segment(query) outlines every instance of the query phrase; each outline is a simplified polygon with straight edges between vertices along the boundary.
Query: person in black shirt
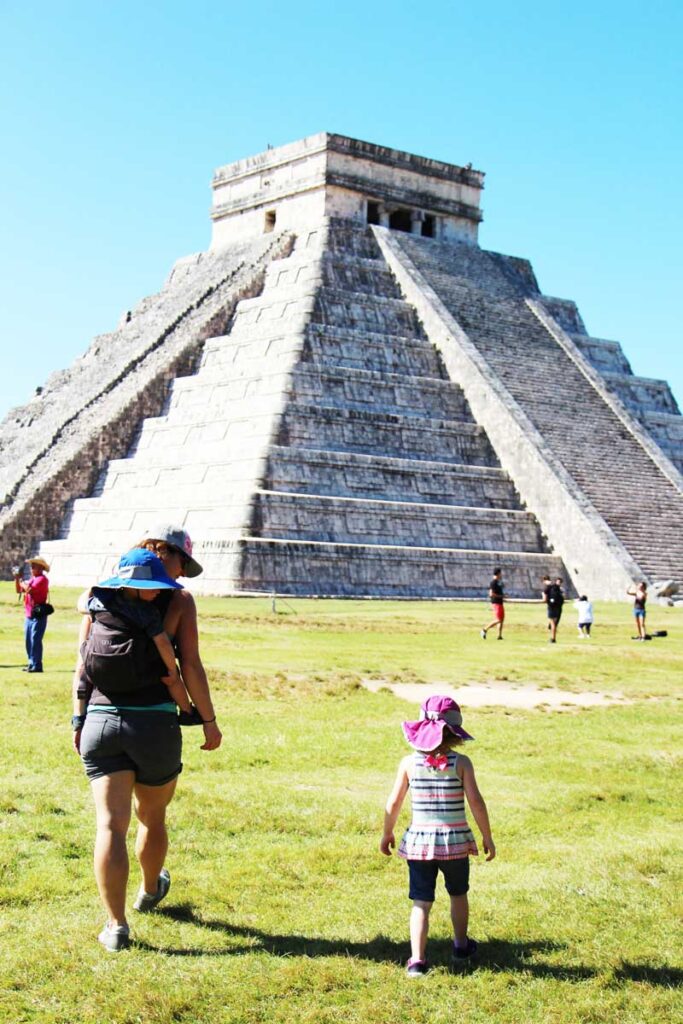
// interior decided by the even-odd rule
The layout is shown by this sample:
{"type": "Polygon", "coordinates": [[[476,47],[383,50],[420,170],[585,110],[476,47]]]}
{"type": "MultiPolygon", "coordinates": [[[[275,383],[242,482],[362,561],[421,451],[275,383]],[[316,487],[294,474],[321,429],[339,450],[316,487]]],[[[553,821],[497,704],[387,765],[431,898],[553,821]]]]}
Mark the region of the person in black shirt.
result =
{"type": "Polygon", "coordinates": [[[545,587],[543,592],[547,607],[547,614],[550,634],[549,643],[556,643],[557,628],[559,623],[565,598],[562,586],[563,581],[561,577],[557,577],[554,582],[551,582],[545,587]]]}
{"type": "Polygon", "coordinates": [[[493,572],[493,576],[489,586],[489,597],[493,619],[488,625],[482,628],[480,634],[482,639],[486,639],[488,630],[497,626],[498,632],[497,640],[503,639],[502,633],[505,616],[504,601],[504,589],[502,579],[502,570],[496,567],[493,572]]]}

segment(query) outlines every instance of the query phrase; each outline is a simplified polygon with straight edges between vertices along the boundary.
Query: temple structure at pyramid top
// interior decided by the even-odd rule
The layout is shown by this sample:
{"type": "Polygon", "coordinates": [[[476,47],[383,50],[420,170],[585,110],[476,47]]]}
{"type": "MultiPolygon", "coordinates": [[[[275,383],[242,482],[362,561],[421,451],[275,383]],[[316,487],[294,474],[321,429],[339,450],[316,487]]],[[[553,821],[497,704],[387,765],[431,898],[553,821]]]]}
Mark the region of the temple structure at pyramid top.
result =
{"type": "Polygon", "coordinates": [[[0,552],[4,570],[36,550],[51,563],[53,582],[83,586],[109,575],[120,554],[152,533],[160,521],[188,529],[204,573],[188,585],[203,592],[396,597],[483,598],[494,566],[503,567],[509,597],[538,598],[542,575],[562,576],[569,588],[594,598],[621,598],[638,579],[683,587],[683,419],[667,383],[635,376],[618,342],[589,336],[574,301],[544,295],[528,260],[483,250],[478,240],[483,172],[323,132],[220,168],[213,177],[212,240],[207,251],[178,259],[161,291],[124,310],[118,328],[97,338],[72,366],[49,377],[26,406],[12,410],[0,426],[0,552]]]}
{"type": "Polygon", "coordinates": [[[327,217],[344,218],[361,225],[374,224],[444,241],[476,242],[481,215],[480,200],[484,174],[469,167],[462,167],[330,133],[321,133],[218,168],[213,178],[212,249],[277,230],[298,231],[327,217]]]}

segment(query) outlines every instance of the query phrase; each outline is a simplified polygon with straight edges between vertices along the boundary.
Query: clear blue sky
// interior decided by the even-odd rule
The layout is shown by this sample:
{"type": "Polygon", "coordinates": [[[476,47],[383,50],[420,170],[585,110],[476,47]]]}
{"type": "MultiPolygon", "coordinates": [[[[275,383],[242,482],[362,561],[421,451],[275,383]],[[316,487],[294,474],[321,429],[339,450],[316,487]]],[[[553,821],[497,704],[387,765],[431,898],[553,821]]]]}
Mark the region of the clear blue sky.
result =
{"type": "Polygon", "coordinates": [[[0,378],[0,418],[11,405],[25,403],[52,370],[66,366],[87,347],[93,335],[112,329],[122,311],[159,288],[176,258],[209,246],[210,175],[222,164],[325,129],[486,171],[482,246],[531,259],[543,292],[576,300],[591,334],[621,341],[636,374],[667,378],[683,405],[683,359],[679,305],[683,219],[681,138],[683,10],[680,0],[541,2],[404,2],[287,3],[119,2],[115,4],[0,0],[0,106],[2,115],[0,297],[0,343],[5,371],[0,378]]]}

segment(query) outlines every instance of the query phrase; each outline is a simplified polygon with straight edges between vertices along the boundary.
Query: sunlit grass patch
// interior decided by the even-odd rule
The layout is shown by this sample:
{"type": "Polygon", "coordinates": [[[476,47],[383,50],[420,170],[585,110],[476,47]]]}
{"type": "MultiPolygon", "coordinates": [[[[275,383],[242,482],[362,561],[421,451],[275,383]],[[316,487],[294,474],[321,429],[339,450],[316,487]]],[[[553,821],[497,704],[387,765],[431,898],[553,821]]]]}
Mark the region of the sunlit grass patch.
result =
{"type": "Polygon", "coordinates": [[[220,753],[200,752],[200,730],[185,729],[184,769],[170,813],[172,890],[157,914],[132,917],[134,946],[120,957],[107,956],[94,940],[103,919],[91,873],[93,815],[87,783],[70,745],[70,682],[78,625],[71,592],[58,590],[46,638],[46,674],[39,678],[22,675],[21,613],[7,584],[0,587],[3,752],[0,806],[0,1021],[50,1024],[272,1022],[439,1024],[448,1021],[547,1024],[672,1022],[680,1018],[681,769],[680,682],[683,653],[682,610],[652,609],[669,638],[632,645],[628,607],[598,605],[594,640],[578,641],[569,609],[556,648],[548,647],[539,606],[512,606],[503,644],[483,643],[477,632],[484,604],[292,601],[272,609],[269,601],[199,600],[201,642],[225,739],[220,753]],[[399,723],[418,709],[383,689],[370,694],[359,683],[368,675],[380,680],[467,683],[495,680],[509,685],[624,692],[633,703],[566,712],[464,707],[465,724],[477,739],[469,750],[490,809],[500,856],[492,864],[474,863],[472,873],[472,933],[481,942],[478,969],[455,978],[447,970],[451,928],[443,891],[436,898],[430,943],[433,972],[417,985],[405,977],[408,902],[405,865],[377,853],[381,810],[404,747],[399,723]]]}

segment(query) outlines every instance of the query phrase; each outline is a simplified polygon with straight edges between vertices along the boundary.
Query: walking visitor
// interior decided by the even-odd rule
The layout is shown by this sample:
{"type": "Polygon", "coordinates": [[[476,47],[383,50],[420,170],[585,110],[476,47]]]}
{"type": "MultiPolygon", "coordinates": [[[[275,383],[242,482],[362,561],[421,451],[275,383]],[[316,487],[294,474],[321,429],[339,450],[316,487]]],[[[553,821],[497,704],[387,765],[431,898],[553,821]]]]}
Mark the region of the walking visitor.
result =
{"type": "MultiPolygon", "coordinates": [[[[80,650],[73,684],[74,714],[72,721],[75,750],[80,753],[91,785],[96,813],[94,868],[100,896],[108,917],[98,939],[108,952],[118,952],[130,946],[126,899],[129,866],[126,839],[133,808],[138,821],[135,849],[143,879],[133,906],[138,913],[153,910],[167,895],[172,880],[165,864],[168,847],[166,816],[182,768],[181,755],[182,743],[177,709],[161,676],[166,670],[162,663],[143,680],[144,686],[109,694],[106,687],[100,690],[87,678],[80,650]]],[[[172,586],[181,577],[196,577],[203,569],[193,557],[190,537],[182,528],[164,525],[151,528],[138,547],[157,553],[168,579],[153,602],[162,615],[164,630],[173,643],[179,661],[182,678],[202,724],[204,739],[201,750],[212,751],[220,747],[221,738],[204,668],[199,654],[196,605],[190,592],[172,586]]],[[[82,645],[87,639],[92,618],[85,616],[90,596],[87,592],[78,603],[84,616],[81,634],[82,645]]],[[[144,579],[151,567],[132,565],[126,584],[144,579]]],[[[156,569],[157,579],[146,578],[156,588],[163,579],[156,569]]]]}
{"type": "Polygon", "coordinates": [[[411,955],[405,970],[410,977],[422,977],[428,970],[426,954],[430,912],[434,901],[438,873],[442,872],[450,901],[450,911],[454,934],[450,966],[456,970],[471,962],[477,951],[477,942],[468,936],[469,904],[469,856],[478,854],[477,843],[466,819],[464,802],[466,798],[481,834],[487,862],[496,857],[486,805],[477,785],[471,760],[455,750],[463,741],[474,739],[462,727],[462,715],[457,703],[447,696],[432,696],[421,706],[420,720],[402,723],[404,736],[414,751],[400,762],[394,786],[386,805],[380,851],[389,857],[395,846],[394,828],[407,792],[411,788],[412,820],[401,841],[398,856],[407,861],[409,874],[409,897],[412,901],[410,920],[411,955]]]}
{"type": "Polygon", "coordinates": [[[578,616],[578,632],[580,637],[586,637],[590,638],[592,624],[594,620],[593,607],[587,596],[583,595],[578,598],[574,603],[578,616]]]}
{"type": "Polygon", "coordinates": [[[502,569],[498,567],[493,570],[493,575],[489,587],[488,593],[493,619],[489,624],[481,629],[480,634],[485,641],[489,629],[496,627],[498,631],[497,640],[503,640],[502,634],[505,616],[504,600],[504,589],[502,579],[502,569]]]}

